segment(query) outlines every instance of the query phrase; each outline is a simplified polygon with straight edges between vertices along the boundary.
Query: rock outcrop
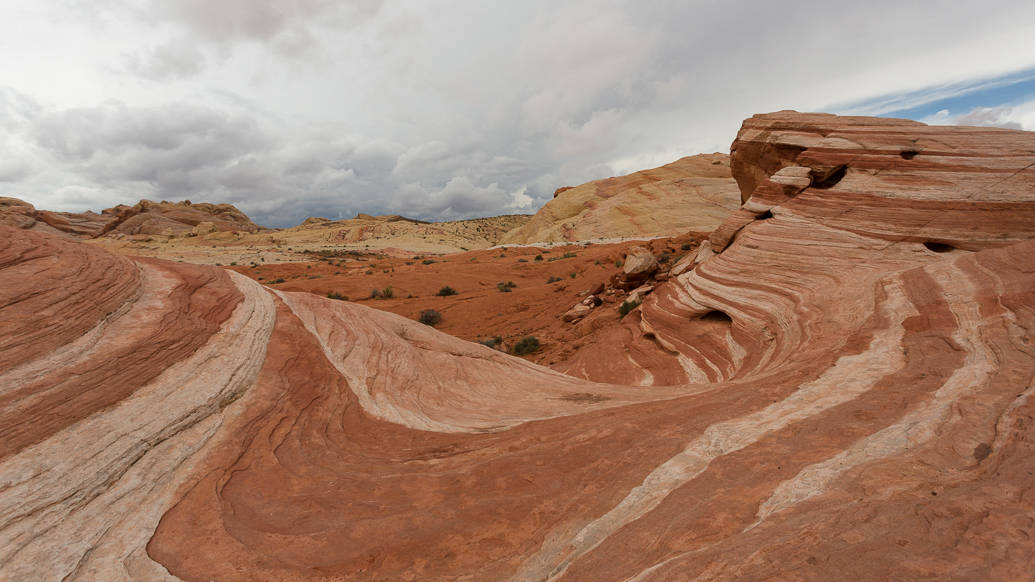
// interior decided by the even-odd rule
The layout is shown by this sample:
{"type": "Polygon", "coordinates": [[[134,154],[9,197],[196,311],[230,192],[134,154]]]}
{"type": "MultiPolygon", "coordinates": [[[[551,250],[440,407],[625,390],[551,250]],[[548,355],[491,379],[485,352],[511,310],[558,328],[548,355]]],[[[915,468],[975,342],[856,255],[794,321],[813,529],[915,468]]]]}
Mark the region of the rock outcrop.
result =
{"type": "Polygon", "coordinates": [[[92,212],[75,213],[38,210],[31,204],[15,198],[0,198],[0,224],[56,234],[66,234],[81,238],[90,238],[105,235],[142,235],[193,236],[215,232],[231,232],[252,233],[263,230],[233,205],[201,203],[193,204],[189,201],[174,203],[142,200],[134,206],[121,205],[106,209],[99,214],[92,212]]]}
{"type": "Polygon", "coordinates": [[[708,232],[715,228],[727,215],[738,207],[739,192],[730,172],[730,158],[723,154],[707,154],[687,157],[658,168],[558,189],[551,200],[527,224],[508,233],[500,242],[504,244],[520,244],[620,238],[674,236],[689,231],[708,232]]]}
{"type": "Polygon", "coordinates": [[[657,284],[638,310],[597,332],[572,356],[568,376],[364,306],[267,288],[235,273],[187,264],[125,258],[44,233],[0,227],[0,578],[90,580],[375,580],[1028,579],[1035,563],[1035,399],[1035,134],[986,128],[927,127],[909,121],[779,113],[747,119],[733,147],[733,165],[746,200],[679,275],[657,284]]]}
{"type": "Polygon", "coordinates": [[[44,211],[38,210],[30,203],[14,198],[0,197],[0,224],[26,229],[33,229],[43,232],[68,235],[79,237],[86,237],[95,235],[115,218],[109,214],[97,214],[92,212],[76,213],[44,211]]]}
{"type": "Polygon", "coordinates": [[[262,229],[231,204],[192,203],[188,200],[174,203],[165,201],[155,202],[148,200],[142,200],[134,206],[122,205],[103,211],[114,216],[114,220],[107,224],[97,235],[113,234],[182,236],[197,235],[199,225],[207,225],[202,229],[208,232],[231,232],[253,233],[262,229]]]}

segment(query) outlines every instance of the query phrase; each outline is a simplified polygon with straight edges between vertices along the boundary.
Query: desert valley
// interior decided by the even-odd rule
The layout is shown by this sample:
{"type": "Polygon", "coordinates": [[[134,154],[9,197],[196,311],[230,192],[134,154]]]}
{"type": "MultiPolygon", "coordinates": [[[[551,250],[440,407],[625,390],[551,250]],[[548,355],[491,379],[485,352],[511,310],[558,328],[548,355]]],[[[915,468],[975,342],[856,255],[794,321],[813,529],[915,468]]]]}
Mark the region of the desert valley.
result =
{"type": "Polygon", "coordinates": [[[692,155],[657,168],[563,188],[537,213],[432,223],[389,214],[338,220],[314,217],[292,228],[268,229],[220,200],[140,203],[87,213],[51,212],[10,197],[0,204],[0,580],[415,580],[526,581],[773,580],[1030,580],[1035,569],[1035,160],[1035,132],[987,127],[936,126],[903,119],[780,112],[746,118],[727,153],[692,155]]]}

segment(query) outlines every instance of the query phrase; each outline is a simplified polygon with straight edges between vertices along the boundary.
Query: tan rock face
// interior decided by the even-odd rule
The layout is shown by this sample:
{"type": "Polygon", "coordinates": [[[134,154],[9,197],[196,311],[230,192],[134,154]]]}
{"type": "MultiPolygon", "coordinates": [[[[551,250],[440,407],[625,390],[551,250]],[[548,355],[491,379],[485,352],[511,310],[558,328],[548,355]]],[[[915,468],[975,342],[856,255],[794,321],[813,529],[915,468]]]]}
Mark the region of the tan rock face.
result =
{"type": "Polygon", "coordinates": [[[557,190],[553,199],[542,208],[529,223],[508,233],[500,242],[521,244],[619,238],[673,236],[689,231],[708,232],[717,226],[727,215],[738,207],[739,192],[730,174],[729,157],[723,154],[708,154],[683,158],[662,167],[557,190]]]}
{"type": "Polygon", "coordinates": [[[562,374],[385,312],[304,293],[279,292],[217,268],[126,258],[40,232],[0,227],[0,578],[91,580],[341,580],[485,580],[1028,579],[1032,570],[1035,451],[1035,348],[1035,134],[978,128],[932,128],[907,122],[783,113],[746,120],[733,152],[748,199],[769,207],[748,219],[731,215],[724,238],[683,273],[655,286],[640,308],[617,322],[613,309],[594,308],[574,325],[588,330],[562,374]],[[904,156],[898,148],[907,143],[920,153],[904,156]]]}

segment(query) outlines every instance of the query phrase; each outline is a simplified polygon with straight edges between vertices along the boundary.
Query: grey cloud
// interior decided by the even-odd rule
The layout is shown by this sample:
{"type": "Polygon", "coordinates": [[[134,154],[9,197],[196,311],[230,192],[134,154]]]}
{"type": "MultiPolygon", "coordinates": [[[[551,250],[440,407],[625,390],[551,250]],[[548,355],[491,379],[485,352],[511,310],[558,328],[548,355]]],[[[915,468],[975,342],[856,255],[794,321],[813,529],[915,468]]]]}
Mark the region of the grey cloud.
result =
{"type": "Polygon", "coordinates": [[[79,106],[43,106],[7,98],[0,105],[0,121],[9,129],[12,152],[37,168],[17,185],[42,208],[49,200],[68,205],[151,197],[234,202],[265,224],[291,225],[310,215],[340,216],[344,212],[397,212],[431,220],[533,210],[550,199],[555,188],[666,163],[686,154],[726,150],[745,116],[784,108],[811,109],[978,75],[960,62],[939,66],[947,51],[1025,37],[1015,23],[1035,21],[1035,4],[1020,2],[979,19],[957,2],[935,0],[921,5],[883,0],[839,6],[835,13],[823,2],[772,3],[571,1],[561,3],[533,0],[521,3],[293,0],[158,1],[99,0],[99,4],[141,27],[128,67],[134,75],[162,81],[148,84],[125,78],[79,106]],[[940,66],[940,79],[923,77],[940,66]],[[909,51],[898,40],[909,37],[909,51]]]}

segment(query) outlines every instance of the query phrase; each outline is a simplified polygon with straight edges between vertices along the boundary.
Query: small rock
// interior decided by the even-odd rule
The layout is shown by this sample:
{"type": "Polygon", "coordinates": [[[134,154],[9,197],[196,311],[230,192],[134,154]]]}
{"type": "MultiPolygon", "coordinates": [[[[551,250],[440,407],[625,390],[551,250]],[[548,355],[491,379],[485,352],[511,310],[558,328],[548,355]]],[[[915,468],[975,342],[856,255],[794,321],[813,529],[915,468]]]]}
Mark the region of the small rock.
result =
{"type": "Polygon", "coordinates": [[[566,322],[573,322],[584,317],[586,315],[592,310],[592,307],[580,303],[571,308],[571,309],[562,316],[562,320],[566,322]]]}
{"type": "Polygon", "coordinates": [[[626,280],[631,280],[636,278],[645,279],[658,269],[658,263],[656,258],[652,252],[646,248],[637,246],[630,249],[626,256],[624,263],[623,270],[626,280]]]}
{"type": "Polygon", "coordinates": [[[652,292],[655,287],[652,285],[643,285],[633,290],[628,296],[627,301],[635,303],[639,303],[643,301],[644,297],[652,292]]]}

